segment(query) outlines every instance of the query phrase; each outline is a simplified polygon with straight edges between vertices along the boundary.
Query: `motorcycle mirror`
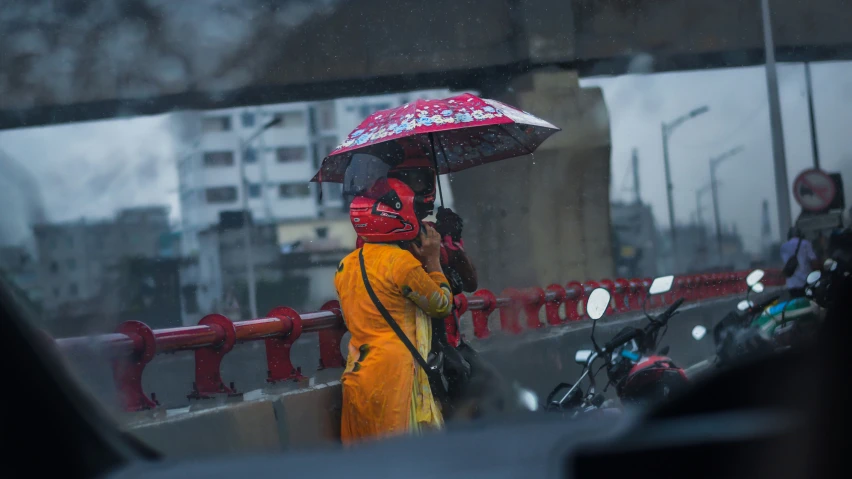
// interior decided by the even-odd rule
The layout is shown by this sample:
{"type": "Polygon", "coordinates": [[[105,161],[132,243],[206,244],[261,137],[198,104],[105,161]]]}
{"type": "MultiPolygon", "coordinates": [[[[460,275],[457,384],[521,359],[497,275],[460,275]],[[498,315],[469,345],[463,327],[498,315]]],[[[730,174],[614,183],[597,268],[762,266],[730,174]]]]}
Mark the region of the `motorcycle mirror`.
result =
{"type": "Polygon", "coordinates": [[[746,300],[742,300],[744,301],[739,302],[736,308],[740,311],[744,311],[753,306],[753,302],[746,300]]]}
{"type": "Polygon", "coordinates": [[[581,365],[585,365],[591,356],[593,352],[590,350],[578,350],[575,354],[575,362],[581,365]]]}
{"type": "Polygon", "coordinates": [[[603,316],[603,315],[610,303],[611,297],[609,291],[603,288],[597,288],[590,294],[586,304],[586,309],[587,313],[592,320],[596,320],[603,316]]]}
{"type": "Polygon", "coordinates": [[[524,388],[518,388],[517,393],[517,397],[519,405],[525,409],[531,411],[535,411],[539,408],[539,403],[538,396],[532,391],[528,389],[524,388]]]}
{"type": "Polygon", "coordinates": [[[753,287],[759,282],[761,281],[765,274],[765,272],[761,269],[756,269],[747,275],[746,282],[749,287],[753,287]]]}
{"type": "Polygon", "coordinates": [[[807,284],[812,285],[816,283],[821,277],[821,272],[817,270],[815,270],[808,274],[807,278],[806,279],[807,284]]]}
{"type": "Polygon", "coordinates": [[[648,294],[653,295],[665,293],[670,291],[672,287],[674,279],[674,276],[670,275],[668,276],[659,277],[654,279],[649,289],[648,294]]]}
{"type": "Polygon", "coordinates": [[[667,345],[663,347],[658,351],[659,356],[660,355],[664,355],[662,356],[668,355],[670,348],[671,347],[667,345]]]}
{"type": "Polygon", "coordinates": [[[702,325],[698,325],[693,328],[692,333],[692,337],[697,341],[703,339],[707,332],[707,328],[702,325]]]}
{"type": "Polygon", "coordinates": [[[751,290],[755,292],[756,293],[761,293],[765,290],[763,283],[759,282],[751,286],[751,290]]]}
{"type": "Polygon", "coordinates": [[[823,269],[824,269],[831,272],[835,271],[837,267],[837,263],[834,259],[828,258],[830,259],[826,259],[823,265],[823,269]]]}

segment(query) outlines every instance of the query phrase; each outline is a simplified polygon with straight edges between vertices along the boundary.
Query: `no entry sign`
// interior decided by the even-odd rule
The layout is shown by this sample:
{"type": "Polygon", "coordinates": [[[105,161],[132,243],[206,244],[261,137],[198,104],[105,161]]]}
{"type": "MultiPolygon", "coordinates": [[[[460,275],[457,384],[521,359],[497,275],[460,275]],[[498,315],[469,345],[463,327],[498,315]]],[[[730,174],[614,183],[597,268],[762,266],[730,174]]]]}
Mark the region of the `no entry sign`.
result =
{"type": "Polygon", "coordinates": [[[836,194],[836,187],[831,177],[827,174],[819,170],[813,169],[809,169],[801,172],[794,181],[793,186],[793,194],[798,204],[804,209],[810,211],[821,211],[827,208],[832,202],[836,194]]]}

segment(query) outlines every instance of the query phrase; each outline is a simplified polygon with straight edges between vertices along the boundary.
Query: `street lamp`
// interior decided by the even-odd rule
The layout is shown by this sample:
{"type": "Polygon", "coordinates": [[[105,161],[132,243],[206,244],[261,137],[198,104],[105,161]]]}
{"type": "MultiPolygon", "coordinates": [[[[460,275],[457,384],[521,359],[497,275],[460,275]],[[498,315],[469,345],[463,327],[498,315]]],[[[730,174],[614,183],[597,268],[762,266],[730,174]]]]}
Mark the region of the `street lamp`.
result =
{"type": "MultiPolygon", "coordinates": [[[[258,318],[255,277],[252,248],[251,231],[249,223],[248,186],[249,186],[245,172],[245,159],[247,150],[251,142],[257,138],[266,130],[280,123],[283,120],[278,116],[266,123],[253,134],[245,140],[240,140],[240,173],[242,189],[243,229],[245,257],[247,273],[247,286],[248,290],[250,314],[252,318],[258,318]]],[[[262,154],[261,161],[263,161],[262,154]]]]}
{"type": "Polygon", "coordinates": [[[669,138],[675,129],[686,121],[706,112],[709,110],[709,106],[703,106],[693,110],[686,114],[681,116],[669,123],[662,122],[662,134],[664,162],[666,185],[667,199],[671,232],[672,250],[674,261],[674,273],[680,273],[677,240],[673,202],[673,187],[671,179],[668,148],[668,142],[669,138]]]}
{"type": "Polygon", "coordinates": [[[719,164],[739,153],[744,149],[742,146],[737,146],[718,156],[710,159],[710,169],[712,197],[713,205],[717,247],[718,256],[721,264],[722,254],[722,238],[719,209],[718,204],[718,196],[716,174],[716,169],[719,164]]]}
{"type": "Polygon", "coordinates": [[[697,217],[697,221],[699,225],[703,225],[702,209],[702,204],[701,200],[704,194],[706,194],[712,188],[712,183],[708,183],[701,188],[696,191],[696,201],[697,217]]]}

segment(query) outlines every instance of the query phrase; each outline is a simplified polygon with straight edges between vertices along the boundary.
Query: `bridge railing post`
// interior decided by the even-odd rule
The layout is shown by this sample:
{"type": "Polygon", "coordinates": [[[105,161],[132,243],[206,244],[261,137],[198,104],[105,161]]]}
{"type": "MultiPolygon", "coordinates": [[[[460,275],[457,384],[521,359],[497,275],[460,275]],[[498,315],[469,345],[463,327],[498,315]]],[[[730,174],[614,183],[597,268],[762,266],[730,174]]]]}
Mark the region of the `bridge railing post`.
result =
{"type": "Polygon", "coordinates": [[[192,391],[186,398],[191,399],[207,399],[221,395],[238,395],[232,383],[230,387],[225,385],[220,372],[221,362],[225,355],[231,351],[236,343],[236,330],[233,322],[225,316],[217,314],[211,314],[202,318],[198,324],[209,327],[214,333],[216,337],[215,344],[195,349],[195,378],[192,391]]]}
{"type": "Polygon", "coordinates": [[[490,314],[496,309],[497,305],[496,296],[490,291],[486,289],[480,289],[473,294],[474,297],[479,299],[484,303],[482,308],[471,311],[475,337],[482,339],[489,337],[490,333],[488,322],[490,314]]]}
{"type": "Polygon", "coordinates": [[[566,316],[568,321],[578,321],[583,318],[585,309],[584,301],[585,293],[585,289],[581,282],[573,281],[566,284],[566,295],[565,306],[566,316]]]}
{"type": "Polygon", "coordinates": [[[267,382],[273,383],[281,381],[296,380],[303,378],[300,367],[294,367],[291,360],[291,349],[293,344],[301,335],[303,327],[301,317],[297,311],[288,307],[277,307],[270,311],[269,316],[279,319],[281,323],[281,335],[276,336],[265,339],[265,345],[268,369],[267,376],[267,382]]]}
{"type": "Polygon", "coordinates": [[[614,281],[615,288],[613,295],[613,299],[616,311],[623,312],[628,312],[632,310],[629,298],[631,293],[630,282],[623,278],[619,278],[614,281]]]}
{"type": "Polygon", "coordinates": [[[147,324],[137,321],[126,321],[118,326],[116,332],[127,336],[133,341],[134,349],[130,355],[121,355],[112,360],[113,378],[123,410],[130,412],[140,411],[154,408],[159,405],[153,392],[150,399],[145,394],[142,385],[142,379],[145,367],[154,357],[156,353],[156,344],[153,331],[147,324]]]}
{"type": "Polygon", "coordinates": [[[537,287],[533,287],[524,289],[520,291],[523,310],[526,317],[526,324],[528,329],[538,329],[544,326],[540,318],[540,312],[545,303],[545,293],[544,289],[537,287]]]}
{"type": "Polygon", "coordinates": [[[545,303],[545,312],[548,324],[553,326],[562,324],[563,322],[567,321],[567,313],[564,318],[560,316],[560,307],[565,304],[566,296],[566,289],[557,284],[551,284],[545,289],[545,294],[548,298],[545,303]]]}
{"type": "Polygon", "coordinates": [[[318,332],[318,337],[320,353],[320,358],[319,369],[334,368],[339,368],[344,366],[345,362],[340,349],[343,335],[347,332],[344,321],[342,319],[342,314],[338,300],[333,300],[325,303],[321,308],[322,311],[329,311],[341,318],[339,327],[323,329],[318,332]]]}

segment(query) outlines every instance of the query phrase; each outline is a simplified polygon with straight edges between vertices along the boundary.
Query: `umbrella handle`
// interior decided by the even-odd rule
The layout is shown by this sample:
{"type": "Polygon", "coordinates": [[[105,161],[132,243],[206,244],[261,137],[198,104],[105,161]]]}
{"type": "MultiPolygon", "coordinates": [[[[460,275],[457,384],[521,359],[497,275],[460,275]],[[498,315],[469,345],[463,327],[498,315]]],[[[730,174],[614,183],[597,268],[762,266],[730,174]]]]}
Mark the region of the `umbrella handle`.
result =
{"type": "Polygon", "coordinates": [[[434,134],[430,132],[428,135],[432,154],[432,158],[435,165],[436,171],[436,179],[440,202],[440,206],[444,206],[441,182],[440,181],[440,169],[438,164],[436,151],[435,146],[434,134]]]}

